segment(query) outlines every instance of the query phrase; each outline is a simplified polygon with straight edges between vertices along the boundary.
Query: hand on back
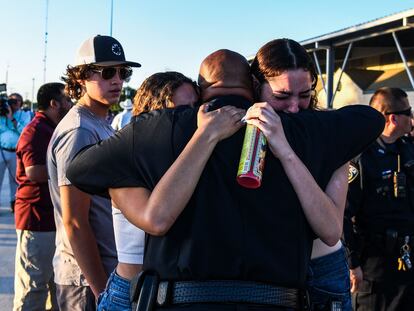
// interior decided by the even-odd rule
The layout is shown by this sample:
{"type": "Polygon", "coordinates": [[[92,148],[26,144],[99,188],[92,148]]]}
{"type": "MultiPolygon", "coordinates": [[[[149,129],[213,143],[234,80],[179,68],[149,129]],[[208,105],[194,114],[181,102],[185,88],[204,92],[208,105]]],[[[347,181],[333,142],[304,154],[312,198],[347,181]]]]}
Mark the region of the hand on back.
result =
{"type": "Polygon", "coordinates": [[[229,137],[235,133],[239,129],[243,126],[243,122],[241,122],[241,118],[245,115],[245,110],[231,106],[226,106],[212,111],[208,111],[208,104],[204,104],[200,106],[198,113],[197,118],[198,131],[208,134],[211,139],[214,140],[219,141],[229,137]]]}

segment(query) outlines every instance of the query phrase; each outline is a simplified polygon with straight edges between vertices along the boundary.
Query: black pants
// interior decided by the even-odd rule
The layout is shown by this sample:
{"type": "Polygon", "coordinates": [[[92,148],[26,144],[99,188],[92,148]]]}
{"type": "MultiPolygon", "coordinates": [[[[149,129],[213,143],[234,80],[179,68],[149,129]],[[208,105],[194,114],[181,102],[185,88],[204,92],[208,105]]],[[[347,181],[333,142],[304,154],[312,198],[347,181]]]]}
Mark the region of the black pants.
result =
{"type": "Polygon", "coordinates": [[[398,256],[396,253],[391,255],[375,256],[370,256],[363,259],[361,267],[363,272],[364,281],[360,285],[357,293],[352,296],[354,310],[359,311],[410,311],[414,310],[414,269],[407,271],[398,271],[398,256]]]}
{"type": "Polygon", "coordinates": [[[411,311],[414,309],[414,285],[403,285],[395,286],[379,283],[367,281],[364,280],[362,287],[357,293],[353,295],[353,300],[354,310],[359,311],[411,311]]]}

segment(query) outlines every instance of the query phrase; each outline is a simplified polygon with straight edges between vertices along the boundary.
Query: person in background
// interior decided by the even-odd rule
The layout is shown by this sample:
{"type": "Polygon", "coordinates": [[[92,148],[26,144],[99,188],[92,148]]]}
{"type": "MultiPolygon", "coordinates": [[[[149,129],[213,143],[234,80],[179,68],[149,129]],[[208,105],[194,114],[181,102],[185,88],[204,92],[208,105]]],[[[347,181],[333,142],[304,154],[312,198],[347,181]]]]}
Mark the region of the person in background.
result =
{"type": "Polygon", "coordinates": [[[119,104],[123,111],[117,114],[113,119],[111,125],[114,129],[114,130],[118,131],[119,130],[129,123],[132,116],[132,107],[133,107],[131,99],[130,100],[129,98],[119,104]]]}
{"type": "Polygon", "coordinates": [[[23,130],[18,142],[16,151],[17,163],[16,178],[18,185],[16,196],[15,213],[15,219],[17,238],[14,289],[14,305],[13,310],[58,310],[56,299],[52,262],[55,249],[55,226],[53,214],[53,207],[50,197],[48,186],[48,178],[46,164],[46,154],[49,141],[56,126],[72,106],[72,102],[64,93],[64,83],[48,83],[41,86],[37,94],[38,111],[33,119],[23,130]],[[49,297],[49,306],[46,305],[49,297]]]}
{"type": "Polygon", "coordinates": [[[84,193],[70,183],[66,175],[68,165],[77,152],[87,145],[95,143],[113,135],[114,131],[105,119],[110,106],[118,102],[124,81],[128,81],[132,74],[132,67],[141,67],[138,63],[126,61],[124,51],[120,43],[114,37],[97,35],[84,41],[78,51],[74,66],[67,66],[66,76],[62,78],[66,83],[66,93],[73,99],[77,100],[77,103],[62,120],[56,128],[49,144],[47,161],[49,177],[49,187],[54,209],[56,228],[56,252],[53,260],[59,310],[95,310],[97,297],[104,289],[109,275],[114,269],[117,263],[116,250],[113,229],[110,200],[84,193]]]}
{"type": "Polygon", "coordinates": [[[4,175],[7,171],[10,190],[9,195],[10,209],[14,213],[15,197],[17,186],[15,175],[16,171],[16,146],[21,133],[23,129],[31,120],[30,115],[20,109],[24,100],[21,95],[17,93],[12,93],[9,97],[6,105],[1,109],[0,116],[0,190],[1,192],[1,187],[4,177],[4,175]]]}
{"type": "MultiPolygon", "coordinates": [[[[317,104],[315,89],[318,77],[312,60],[304,48],[294,40],[288,39],[276,39],[267,43],[259,49],[251,65],[251,72],[258,84],[257,91],[259,100],[268,103],[274,110],[289,113],[297,113],[302,110],[315,109],[317,104]]],[[[343,247],[340,240],[329,246],[319,238],[314,241],[308,275],[308,287],[311,303],[314,310],[330,310],[332,304],[341,305],[344,311],[351,311],[349,272],[343,247]]],[[[302,193],[310,191],[310,186],[317,186],[314,178],[298,183],[296,187],[302,205],[313,205],[322,207],[326,209],[326,213],[332,215],[334,220],[329,226],[338,227],[341,233],[347,190],[348,164],[345,164],[332,175],[329,183],[324,190],[318,188],[317,192],[319,199],[311,200],[306,200],[302,193]]],[[[265,107],[260,106],[259,111],[265,107]]]]}
{"type": "Polygon", "coordinates": [[[384,87],[377,90],[370,99],[370,106],[381,112],[386,121],[384,130],[379,138],[365,151],[351,163],[352,180],[349,187],[344,223],[344,240],[349,254],[348,259],[351,270],[351,290],[353,294],[354,309],[363,311],[374,310],[403,311],[412,310],[414,305],[414,270],[412,266],[414,255],[412,250],[414,246],[414,145],[406,139],[405,135],[411,131],[412,110],[408,100],[407,93],[398,88],[384,87]]]}

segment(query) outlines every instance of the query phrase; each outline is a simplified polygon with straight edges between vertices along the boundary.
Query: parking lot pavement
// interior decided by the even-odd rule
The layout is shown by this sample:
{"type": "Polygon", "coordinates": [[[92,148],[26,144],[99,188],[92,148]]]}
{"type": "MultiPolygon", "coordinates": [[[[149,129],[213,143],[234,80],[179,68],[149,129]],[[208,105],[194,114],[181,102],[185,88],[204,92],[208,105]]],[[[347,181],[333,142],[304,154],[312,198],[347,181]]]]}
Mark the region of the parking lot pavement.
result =
{"type": "Polygon", "coordinates": [[[4,182],[1,188],[0,197],[0,310],[8,311],[12,310],[14,285],[13,286],[14,276],[14,265],[16,241],[16,235],[14,223],[14,216],[9,209],[9,189],[8,178],[5,178],[4,182]]]}

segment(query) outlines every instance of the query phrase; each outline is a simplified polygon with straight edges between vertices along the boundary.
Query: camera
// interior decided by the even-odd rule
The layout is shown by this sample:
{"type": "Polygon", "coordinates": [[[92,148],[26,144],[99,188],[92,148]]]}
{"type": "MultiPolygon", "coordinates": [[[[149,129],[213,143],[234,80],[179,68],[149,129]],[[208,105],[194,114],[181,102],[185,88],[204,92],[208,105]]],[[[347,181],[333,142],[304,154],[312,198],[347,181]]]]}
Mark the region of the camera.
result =
{"type": "Polygon", "coordinates": [[[2,83],[4,84],[0,84],[0,116],[7,116],[7,115],[9,112],[10,107],[9,106],[9,100],[6,92],[7,88],[6,89],[6,84],[2,83]]]}

